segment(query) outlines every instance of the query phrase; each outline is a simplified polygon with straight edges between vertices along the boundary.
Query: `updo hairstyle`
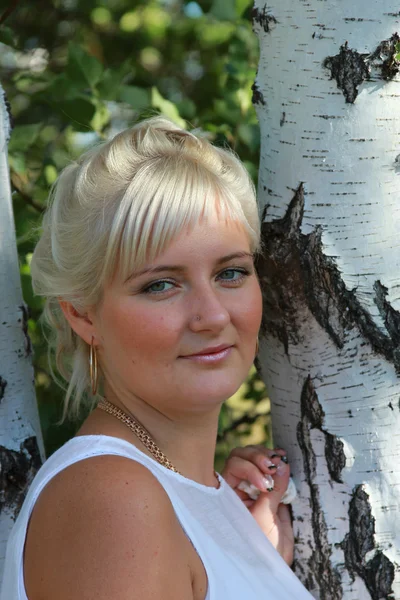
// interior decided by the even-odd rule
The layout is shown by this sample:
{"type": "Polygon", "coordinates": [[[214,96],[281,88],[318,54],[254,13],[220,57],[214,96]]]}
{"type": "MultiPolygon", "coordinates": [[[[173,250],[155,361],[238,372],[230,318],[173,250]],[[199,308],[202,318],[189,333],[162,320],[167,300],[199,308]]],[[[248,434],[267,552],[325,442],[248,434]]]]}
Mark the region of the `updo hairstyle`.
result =
{"type": "Polygon", "coordinates": [[[54,354],[57,369],[67,384],[62,421],[67,415],[72,419],[79,418],[81,407],[93,408],[99,399],[91,394],[89,371],[89,346],[72,330],[59,305],[59,299],[69,301],[81,315],[90,307],[96,307],[101,300],[103,287],[115,277],[127,278],[130,274],[158,256],[181,231],[218,211],[220,218],[238,220],[247,231],[253,253],[259,249],[260,226],[253,184],[245,168],[232,151],[213,146],[206,138],[184,130],[162,117],[153,117],[119,133],[114,138],[91,149],[63,170],[52,188],[43,223],[43,231],[32,258],[31,267],[34,293],[46,297],[43,319],[50,329],[48,340],[50,366],[54,354]]]}

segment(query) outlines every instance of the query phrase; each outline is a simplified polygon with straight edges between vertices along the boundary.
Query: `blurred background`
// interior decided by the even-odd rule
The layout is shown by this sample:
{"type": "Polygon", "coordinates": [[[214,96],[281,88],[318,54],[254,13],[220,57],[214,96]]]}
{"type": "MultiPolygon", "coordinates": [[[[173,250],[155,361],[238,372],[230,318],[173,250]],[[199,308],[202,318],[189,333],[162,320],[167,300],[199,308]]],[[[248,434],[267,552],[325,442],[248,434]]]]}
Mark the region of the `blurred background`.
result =
{"type": "MultiPolygon", "coordinates": [[[[30,260],[50,187],[62,168],[89,146],[114,134],[137,120],[161,112],[182,126],[202,129],[213,143],[234,148],[256,182],[259,157],[259,129],[252,103],[252,89],[258,61],[258,44],[251,25],[252,0],[206,0],[197,2],[180,0],[37,0],[29,2],[0,0],[0,77],[10,106],[14,127],[9,146],[9,155],[19,258],[24,298],[29,310],[29,333],[33,344],[36,388],[45,446],[48,456],[74,434],[80,423],[55,424],[61,415],[63,391],[51,379],[48,365],[46,340],[39,321],[43,301],[33,296],[30,277],[30,260]]],[[[220,469],[225,456],[234,446],[252,443],[271,443],[269,403],[263,384],[253,368],[246,383],[224,406],[221,413],[216,461],[216,468],[220,469]]]]}

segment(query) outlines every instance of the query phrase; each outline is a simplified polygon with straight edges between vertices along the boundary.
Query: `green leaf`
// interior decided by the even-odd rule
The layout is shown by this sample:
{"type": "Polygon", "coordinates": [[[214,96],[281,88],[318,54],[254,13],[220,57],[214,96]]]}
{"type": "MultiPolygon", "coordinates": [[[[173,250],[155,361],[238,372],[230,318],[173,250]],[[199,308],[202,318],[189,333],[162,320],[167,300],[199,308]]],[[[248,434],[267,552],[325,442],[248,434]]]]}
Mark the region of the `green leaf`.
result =
{"type": "Polygon", "coordinates": [[[177,108],[179,112],[179,113],[184,119],[188,120],[192,119],[196,116],[197,108],[195,103],[189,98],[183,98],[182,100],[177,103],[177,108]]]}
{"type": "Polygon", "coordinates": [[[23,297],[25,301],[29,306],[31,308],[38,310],[42,309],[43,301],[39,296],[35,296],[33,292],[31,278],[30,274],[26,271],[27,265],[24,265],[25,269],[21,269],[21,282],[23,297]]]}
{"type": "Polygon", "coordinates": [[[106,125],[110,122],[110,113],[106,105],[102,102],[97,100],[95,104],[96,104],[96,110],[94,116],[91,121],[91,125],[95,132],[101,133],[106,125]]]}
{"type": "Polygon", "coordinates": [[[34,124],[26,125],[21,125],[17,126],[13,129],[8,147],[10,153],[21,151],[25,152],[28,148],[34,144],[41,129],[43,125],[42,123],[38,123],[34,124]]]}
{"type": "Polygon", "coordinates": [[[259,126],[255,124],[246,124],[244,123],[239,125],[238,130],[238,136],[241,142],[248,146],[252,152],[256,151],[259,147],[260,143],[260,139],[259,126]]]}
{"type": "Polygon", "coordinates": [[[226,21],[222,22],[215,21],[211,23],[204,20],[197,24],[197,32],[198,43],[201,47],[206,48],[223,44],[229,40],[236,31],[236,26],[232,23],[226,21]]]}
{"type": "Polygon", "coordinates": [[[16,44],[14,33],[12,29],[8,27],[2,26],[1,25],[0,32],[0,42],[4,44],[12,47],[15,48],[16,44]]]}
{"type": "Polygon", "coordinates": [[[122,79],[121,74],[115,70],[108,69],[105,70],[101,79],[97,84],[97,88],[100,98],[104,100],[112,101],[117,99],[122,79]]]}
{"type": "Polygon", "coordinates": [[[38,98],[42,98],[52,103],[57,103],[58,101],[62,101],[72,99],[78,96],[81,92],[81,86],[74,81],[73,81],[64,73],[54,77],[50,82],[46,89],[38,93],[38,98]]]}
{"type": "Polygon", "coordinates": [[[252,0],[236,0],[236,12],[238,17],[241,17],[243,14],[248,8],[252,3],[252,0]]]}
{"type": "Polygon", "coordinates": [[[148,107],[150,104],[150,94],[148,90],[135,86],[131,86],[125,85],[121,86],[119,94],[119,100],[126,103],[130,105],[137,110],[139,110],[148,107]]]}
{"type": "Polygon", "coordinates": [[[72,81],[82,86],[93,88],[100,80],[103,72],[102,64],[93,56],[89,54],[80,46],[71,42],[70,43],[68,49],[68,57],[67,74],[72,81]]]}
{"type": "Polygon", "coordinates": [[[20,175],[24,175],[26,172],[27,167],[26,166],[25,156],[20,152],[10,154],[8,158],[9,162],[10,169],[11,169],[20,175]]]}
{"type": "Polygon", "coordinates": [[[72,100],[67,100],[63,102],[59,102],[56,106],[63,116],[65,120],[69,121],[74,128],[79,131],[93,130],[90,123],[95,114],[96,108],[90,100],[84,97],[80,97],[72,100]]]}
{"type": "Polygon", "coordinates": [[[175,104],[168,100],[162,97],[162,96],[156,87],[152,87],[152,93],[151,102],[153,107],[158,109],[164,115],[169,118],[182,128],[186,129],[186,122],[180,117],[179,112],[175,104]]]}
{"type": "Polygon", "coordinates": [[[237,19],[236,4],[236,0],[214,0],[209,13],[219,20],[233,21],[237,19]]]}
{"type": "Polygon", "coordinates": [[[58,172],[54,165],[50,164],[49,164],[45,166],[44,170],[44,174],[46,181],[49,186],[52,185],[57,178],[58,174],[58,172]]]}

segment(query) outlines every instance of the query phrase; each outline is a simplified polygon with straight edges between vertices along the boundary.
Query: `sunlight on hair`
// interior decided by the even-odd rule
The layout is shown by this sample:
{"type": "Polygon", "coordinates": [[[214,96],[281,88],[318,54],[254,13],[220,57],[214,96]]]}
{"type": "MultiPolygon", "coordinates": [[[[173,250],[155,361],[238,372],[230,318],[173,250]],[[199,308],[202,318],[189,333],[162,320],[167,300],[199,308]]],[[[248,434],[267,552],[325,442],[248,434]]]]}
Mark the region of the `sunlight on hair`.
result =
{"type": "Polygon", "coordinates": [[[88,368],[88,346],[71,329],[60,308],[58,299],[70,301],[80,313],[100,302],[104,285],[116,276],[126,279],[130,274],[158,256],[182,231],[189,229],[199,221],[216,215],[223,220],[234,220],[243,226],[248,235],[252,252],[258,252],[260,240],[260,225],[253,184],[244,166],[231,150],[215,147],[203,137],[182,129],[164,117],[153,117],[119,133],[114,138],[87,151],[75,162],[65,168],[53,186],[43,224],[43,232],[32,257],[31,270],[35,293],[47,297],[43,318],[50,329],[49,352],[55,356],[57,369],[67,384],[67,390],[63,417],[77,418],[83,401],[89,406],[94,406],[98,398],[91,398],[88,368]]]}

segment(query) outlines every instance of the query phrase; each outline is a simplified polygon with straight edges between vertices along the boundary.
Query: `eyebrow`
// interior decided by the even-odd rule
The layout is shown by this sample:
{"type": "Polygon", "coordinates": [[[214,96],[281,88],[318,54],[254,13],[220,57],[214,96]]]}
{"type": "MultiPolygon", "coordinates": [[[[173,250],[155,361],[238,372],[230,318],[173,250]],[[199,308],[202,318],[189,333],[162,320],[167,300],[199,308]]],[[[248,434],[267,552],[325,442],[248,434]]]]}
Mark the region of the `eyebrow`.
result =
{"type": "MultiPolygon", "coordinates": [[[[172,272],[178,272],[180,273],[185,271],[186,267],[179,265],[161,265],[153,267],[146,267],[139,271],[133,273],[126,279],[124,283],[126,283],[133,279],[141,276],[145,274],[154,274],[167,271],[172,272]]],[[[238,251],[222,257],[217,260],[216,266],[219,266],[232,260],[240,258],[249,258],[253,259],[254,255],[252,253],[244,251],[238,251]]]]}

